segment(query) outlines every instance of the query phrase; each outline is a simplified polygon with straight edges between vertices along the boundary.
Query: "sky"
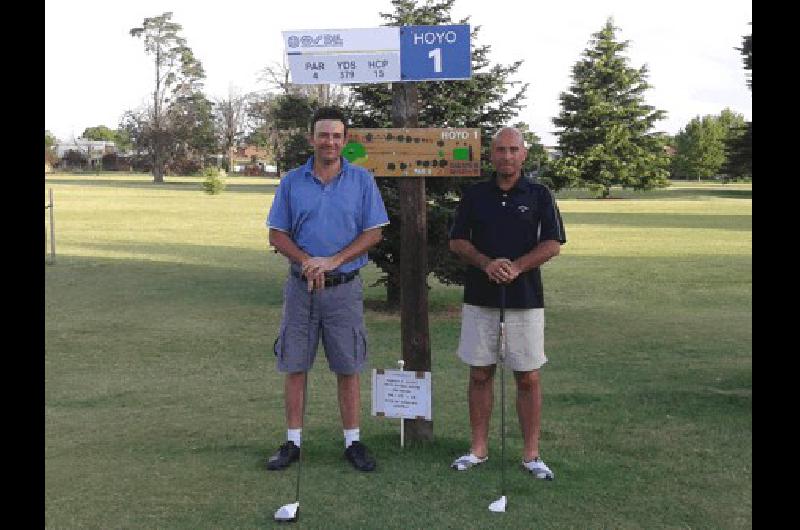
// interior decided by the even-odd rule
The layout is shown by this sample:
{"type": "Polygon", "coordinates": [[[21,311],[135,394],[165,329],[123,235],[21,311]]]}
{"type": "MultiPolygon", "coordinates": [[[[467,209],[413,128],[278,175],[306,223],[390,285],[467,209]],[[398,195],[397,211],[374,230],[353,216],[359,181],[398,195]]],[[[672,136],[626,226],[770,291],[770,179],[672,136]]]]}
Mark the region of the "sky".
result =
{"type": "MultiPolygon", "coordinates": [[[[469,16],[471,26],[481,26],[476,43],[491,45],[490,62],[505,64],[521,59],[525,61],[513,79],[529,83],[525,105],[516,121],[525,121],[547,146],[558,144],[552,119],[560,112],[559,94],[570,89],[571,70],[589,44],[592,34],[600,30],[610,16],[618,28],[617,39],[630,41],[626,54],[632,67],[647,66],[651,89],[645,93],[645,103],[667,112],[667,118],[657,123],[655,130],[675,134],[695,116],[717,114],[726,107],[752,121],[752,102],[740,51],[743,36],[752,34],[752,0],[675,0],[665,3],[640,0],[563,0],[544,2],[513,0],[457,0],[451,12],[454,22],[469,16]]],[[[63,141],[80,136],[86,127],[101,125],[116,128],[125,111],[143,106],[152,92],[154,71],[152,58],[144,53],[143,40],[129,36],[129,29],[141,26],[144,19],[173,11],[172,21],[184,27],[181,33],[206,71],[205,90],[210,99],[227,97],[229,91],[246,92],[268,88],[259,78],[264,67],[284,62],[282,30],[376,28],[384,22],[379,13],[392,11],[391,0],[305,0],[296,2],[227,0],[219,3],[177,0],[118,2],[75,0],[71,2],[45,0],[45,127],[63,141]]]]}

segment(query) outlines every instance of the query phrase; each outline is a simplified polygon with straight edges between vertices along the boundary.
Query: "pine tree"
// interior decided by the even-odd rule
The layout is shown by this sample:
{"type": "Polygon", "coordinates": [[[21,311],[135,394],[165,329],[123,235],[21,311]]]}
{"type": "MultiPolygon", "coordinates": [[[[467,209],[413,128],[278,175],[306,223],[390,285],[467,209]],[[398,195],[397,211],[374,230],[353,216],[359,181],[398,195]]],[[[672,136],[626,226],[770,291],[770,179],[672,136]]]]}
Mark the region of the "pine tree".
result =
{"type": "Polygon", "coordinates": [[[651,132],[655,123],[665,117],[666,112],[645,104],[644,92],[652,87],[646,82],[648,67],[633,68],[624,54],[629,45],[628,41],[617,42],[615,33],[618,29],[609,18],[603,28],[592,36],[590,44],[572,70],[573,82],[569,90],[560,95],[562,109],[558,117],[553,119],[554,124],[563,130],[557,133],[562,156],[551,164],[545,174],[550,183],[557,189],[564,187],[586,187],[603,197],[609,197],[611,185],[642,190],[668,186],[666,166],[670,163],[664,149],[666,139],[663,134],[651,132]]]}
{"type": "MultiPolygon", "coordinates": [[[[488,176],[491,171],[489,160],[489,144],[494,133],[519,114],[528,85],[510,80],[522,63],[521,59],[508,65],[491,64],[488,58],[490,46],[475,44],[480,26],[473,26],[471,34],[472,50],[472,76],[470,80],[421,82],[417,84],[419,99],[418,127],[450,127],[481,128],[481,144],[482,175],[488,176]]],[[[456,205],[462,189],[478,179],[437,177],[426,179],[427,213],[428,267],[435,277],[447,284],[463,284],[464,266],[448,251],[448,231],[456,205]]],[[[385,274],[378,282],[387,286],[387,301],[390,306],[398,306],[400,298],[399,281],[400,249],[400,203],[398,195],[398,181],[394,178],[376,178],[390,218],[390,224],[384,228],[384,241],[370,252],[370,257],[385,274]]],[[[366,84],[352,87],[354,100],[350,113],[354,127],[391,127],[392,92],[386,84],[366,84]]],[[[427,0],[419,6],[415,0],[393,0],[394,13],[380,13],[389,26],[467,24],[470,17],[455,23],[449,13],[456,0],[427,0]]],[[[537,150],[532,148],[531,153],[536,156],[537,150]]]]}
{"type": "MultiPolygon", "coordinates": [[[[741,135],[733,138],[727,143],[728,155],[728,159],[724,169],[725,172],[729,178],[752,178],[752,121],[747,121],[741,135]]],[[[741,48],[736,48],[742,55],[747,77],[747,84],[752,92],[752,34],[743,37],[743,44],[741,48]]]]}

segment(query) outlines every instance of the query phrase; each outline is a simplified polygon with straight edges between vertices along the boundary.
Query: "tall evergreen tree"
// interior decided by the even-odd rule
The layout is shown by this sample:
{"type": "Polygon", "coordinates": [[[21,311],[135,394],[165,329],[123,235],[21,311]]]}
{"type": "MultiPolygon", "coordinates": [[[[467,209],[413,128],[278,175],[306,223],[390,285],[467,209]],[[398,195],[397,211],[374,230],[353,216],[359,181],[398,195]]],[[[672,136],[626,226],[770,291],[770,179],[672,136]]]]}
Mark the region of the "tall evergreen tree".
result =
{"type": "MultiPolygon", "coordinates": [[[[482,129],[481,147],[482,173],[489,175],[489,145],[492,135],[501,127],[508,124],[519,113],[528,85],[510,80],[522,64],[521,60],[505,65],[498,64],[492,65],[488,58],[490,46],[477,44],[476,39],[481,26],[473,26],[471,35],[472,49],[471,53],[472,79],[455,81],[427,81],[418,83],[418,127],[461,127],[482,129]]],[[[463,283],[464,266],[448,252],[448,229],[461,189],[476,179],[436,177],[426,179],[427,211],[428,269],[443,283],[463,283]]],[[[401,299],[399,286],[401,245],[399,182],[393,178],[376,178],[388,211],[390,223],[384,230],[384,241],[370,252],[370,257],[385,274],[378,282],[387,286],[387,303],[395,307],[401,299]]],[[[380,13],[387,26],[468,24],[469,18],[453,22],[450,12],[456,0],[392,0],[394,13],[380,13]]],[[[353,85],[353,101],[350,111],[354,127],[391,127],[392,92],[387,85],[379,84],[353,85]]]]}
{"type": "MultiPolygon", "coordinates": [[[[745,123],[743,134],[730,140],[727,145],[728,151],[728,159],[724,169],[725,173],[731,178],[752,178],[752,120],[745,123]]],[[[752,92],[752,34],[743,37],[743,44],[741,48],[737,48],[742,54],[747,77],[747,84],[752,92]]]]}
{"type": "MultiPolygon", "coordinates": [[[[741,53],[743,57],[744,67],[746,71],[748,87],[752,90],[752,33],[743,37],[743,43],[742,48],[737,48],[741,53]]],[[[750,25],[752,25],[751,21],[750,25]]]]}
{"type": "Polygon", "coordinates": [[[655,123],[666,116],[666,112],[645,104],[644,94],[651,86],[647,81],[647,67],[633,68],[624,54],[629,45],[628,41],[617,42],[614,21],[609,18],[603,28],[592,36],[590,44],[572,70],[572,86],[560,95],[562,109],[558,117],[553,119],[554,124],[563,130],[557,132],[562,157],[549,165],[546,175],[554,187],[586,187],[603,197],[609,196],[611,185],[642,190],[668,186],[666,166],[670,162],[664,150],[665,140],[663,133],[650,132],[655,123]]]}

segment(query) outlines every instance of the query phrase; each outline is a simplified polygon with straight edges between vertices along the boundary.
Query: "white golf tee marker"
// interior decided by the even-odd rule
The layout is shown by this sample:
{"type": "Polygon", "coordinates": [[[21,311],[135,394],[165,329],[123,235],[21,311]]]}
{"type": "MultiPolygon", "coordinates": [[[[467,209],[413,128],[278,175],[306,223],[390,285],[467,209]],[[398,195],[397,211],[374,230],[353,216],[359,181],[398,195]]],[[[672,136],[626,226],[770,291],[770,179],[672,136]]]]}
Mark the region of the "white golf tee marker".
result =
{"type": "Polygon", "coordinates": [[[499,513],[503,513],[506,511],[507,499],[505,495],[503,495],[497,500],[493,502],[489,505],[489,510],[493,512],[499,513]]]}
{"type": "MultiPolygon", "coordinates": [[[[404,446],[404,418],[400,417],[400,445],[402,449],[404,446]]],[[[405,362],[402,359],[397,361],[400,369],[402,371],[404,370],[404,366],[405,362]]]]}
{"type": "Polygon", "coordinates": [[[275,521],[296,521],[299,507],[299,502],[295,502],[282,506],[275,512],[274,517],[275,521]]]}

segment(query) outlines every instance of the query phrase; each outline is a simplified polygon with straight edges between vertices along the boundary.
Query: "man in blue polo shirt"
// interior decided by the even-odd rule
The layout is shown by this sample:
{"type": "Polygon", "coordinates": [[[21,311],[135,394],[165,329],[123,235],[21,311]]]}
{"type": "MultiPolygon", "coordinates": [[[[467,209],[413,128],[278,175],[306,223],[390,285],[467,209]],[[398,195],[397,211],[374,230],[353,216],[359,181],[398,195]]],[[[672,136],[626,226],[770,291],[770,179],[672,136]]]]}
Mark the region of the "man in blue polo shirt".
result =
{"type": "Polygon", "coordinates": [[[287,425],[287,441],[265,463],[268,470],[284,469],[300,457],[305,379],[314,361],[318,344],[321,337],[330,370],[337,374],[338,399],[345,440],[345,457],[359,471],[372,471],[377,463],[360,440],[359,422],[360,406],[359,373],[366,367],[367,339],[363,316],[363,288],[358,269],[367,264],[367,251],[382,239],[382,227],[390,221],[372,174],[360,167],[352,165],[340,155],[348,133],[346,119],[339,109],[328,107],[317,110],[312,119],[310,141],[315,153],[304,165],[287,173],[278,186],[267,220],[270,244],[290,260],[290,268],[284,290],[283,318],[274,348],[278,370],[285,374],[284,395],[287,425]]]}
{"type": "Polygon", "coordinates": [[[456,459],[451,467],[462,472],[488,459],[488,434],[493,402],[493,384],[498,352],[500,285],[505,286],[505,323],[508,347],[504,363],[514,371],[517,390],[516,406],[524,443],[522,467],[537,478],[552,480],[555,475],[540,458],[539,441],[541,398],[539,368],[547,362],[543,347],[544,307],[540,266],[557,255],[566,238],[555,198],[546,187],[521,177],[522,166],[527,154],[522,134],[515,128],[503,128],[494,136],[491,147],[491,160],[496,172],[491,179],[474,185],[467,189],[460,202],[450,234],[450,249],[469,265],[466,276],[458,356],[470,366],[468,399],[471,433],[471,451],[456,459]]]}

